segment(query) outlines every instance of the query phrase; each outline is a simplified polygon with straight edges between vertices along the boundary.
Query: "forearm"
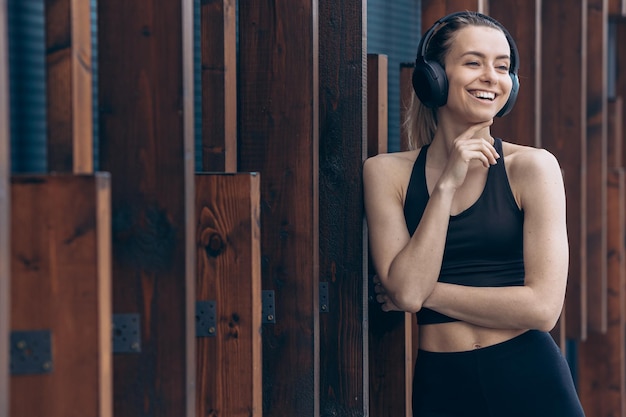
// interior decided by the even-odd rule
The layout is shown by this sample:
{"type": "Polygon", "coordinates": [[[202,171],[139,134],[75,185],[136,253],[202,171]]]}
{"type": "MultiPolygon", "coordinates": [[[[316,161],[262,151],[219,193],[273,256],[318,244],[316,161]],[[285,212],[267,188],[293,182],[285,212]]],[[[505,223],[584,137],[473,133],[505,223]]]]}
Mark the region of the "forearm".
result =
{"type": "Polygon", "coordinates": [[[538,291],[528,286],[494,287],[471,287],[451,284],[437,283],[430,295],[424,302],[423,306],[454,318],[483,327],[506,329],[536,329],[549,331],[553,328],[559,316],[561,303],[543,300],[538,291]]]}
{"type": "Polygon", "coordinates": [[[407,245],[398,254],[390,265],[387,276],[383,278],[383,284],[396,305],[406,311],[414,312],[419,310],[425,298],[429,296],[435,286],[440,272],[449,221],[450,205],[454,192],[448,192],[444,189],[437,189],[431,197],[419,225],[407,245]]]}

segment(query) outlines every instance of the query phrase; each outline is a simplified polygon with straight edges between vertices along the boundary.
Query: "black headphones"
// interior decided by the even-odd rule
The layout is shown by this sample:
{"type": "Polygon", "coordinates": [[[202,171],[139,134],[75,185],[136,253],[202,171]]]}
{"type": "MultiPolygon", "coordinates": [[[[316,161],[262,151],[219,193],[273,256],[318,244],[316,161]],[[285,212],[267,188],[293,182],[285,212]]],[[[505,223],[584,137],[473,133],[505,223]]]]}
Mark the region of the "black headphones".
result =
{"type": "Polygon", "coordinates": [[[428,45],[437,28],[441,25],[459,16],[466,16],[473,14],[490,21],[497,25],[504,33],[511,49],[511,62],[509,73],[512,80],[512,87],[509,98],[502,109],[498,112],[496,116],[501,117],[509,113],[512,109],[516,101],[519,89],[519,80],[518,76],[519,62],[519,56],[516,44],[512,37],[505,27],[496,20],[489,16],[476,12],[468,12],[464,11],[450,14],[436,21],[433,25],[424,35],[419,43],[417,56],[412,77],[412,82],[415,93],[422,103],[427,107],[431,108],[440,107],[446,104],[448,93],[448,82],[445,70],[438,62],[427,61],[425,57],[428,45]]]}

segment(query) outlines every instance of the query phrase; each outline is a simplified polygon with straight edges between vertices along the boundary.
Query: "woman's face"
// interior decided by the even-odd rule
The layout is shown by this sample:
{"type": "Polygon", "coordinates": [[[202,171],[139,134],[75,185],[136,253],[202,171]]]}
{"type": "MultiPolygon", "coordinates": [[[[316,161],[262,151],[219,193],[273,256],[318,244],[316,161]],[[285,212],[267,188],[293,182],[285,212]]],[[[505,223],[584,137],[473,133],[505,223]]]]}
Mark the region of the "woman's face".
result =
{"type": "Polygon", "coordinates": [[[504,34],[498,29],[481,26],[468,26],[457,32],[450,49],[445,59],[445,66],[449,87],[447,104],[438,111],[450,112],[457,121],[459,117],[471,123],[476,123],[492,119],[505,104],[509,96],[512,86],[509,70],[511,64],[509,44],[504,34]]]}

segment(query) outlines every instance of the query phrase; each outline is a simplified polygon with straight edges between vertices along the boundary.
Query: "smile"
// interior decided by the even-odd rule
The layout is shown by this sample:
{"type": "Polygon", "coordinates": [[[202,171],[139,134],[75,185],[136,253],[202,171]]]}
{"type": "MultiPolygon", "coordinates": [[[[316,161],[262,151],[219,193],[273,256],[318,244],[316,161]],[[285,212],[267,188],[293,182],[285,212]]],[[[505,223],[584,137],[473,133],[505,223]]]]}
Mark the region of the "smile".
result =
{"type": "Polygon", "coordinates": [[[480,99],[484,99],[492,101],[495,99],[496,95],[495,93],[486,91],[475,90],[473,91],[468,92],[475,97],[480,99]]]}

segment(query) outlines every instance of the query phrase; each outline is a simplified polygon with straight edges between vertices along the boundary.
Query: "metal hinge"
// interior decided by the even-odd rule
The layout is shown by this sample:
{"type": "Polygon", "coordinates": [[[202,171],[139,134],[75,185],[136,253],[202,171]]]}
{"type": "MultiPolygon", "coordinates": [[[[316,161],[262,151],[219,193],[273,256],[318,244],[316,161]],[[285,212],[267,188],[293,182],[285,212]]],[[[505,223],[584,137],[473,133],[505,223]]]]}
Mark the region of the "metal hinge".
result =
{"type": "Polygon", "coordinates": [[[53,369],[51,338],[51,332],[48,330],[38,330],[36,331],[12,331],[10,334],[10,371],[11,375],[42,374],[51,373],[53,369]]]}
{"type": "Polygon", "coordinates": [[[196,301],[196,337],[216,337],[216,327],[217,323],[216,316],[216,302],[212,300],[207,300],[203,301],[196,301]]]}
{"type": "Polygon", "coordinates": [[[112,325],[112,347],[113,353],[137,353],[141,352],[141,342],[140,319],[139,314],[113,314],[112,325]]]}
{"type": "Polygon", "coordinates": [[[262,290],[262,323],[267,324],[276,324],[275,305],[275,295],[273,290],[262,290]]]}
{"type": "Polygon", "coordinates": [[[319,309],[320,313],[327,313],[330,311],[329,304],[329,293],[328,282],[319,282],[319,309]]]}

